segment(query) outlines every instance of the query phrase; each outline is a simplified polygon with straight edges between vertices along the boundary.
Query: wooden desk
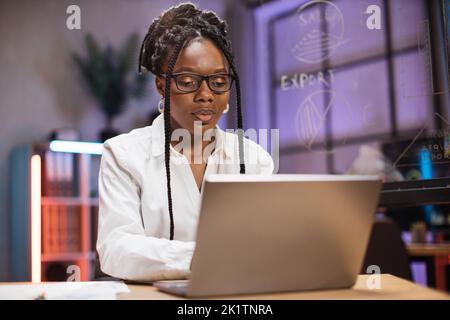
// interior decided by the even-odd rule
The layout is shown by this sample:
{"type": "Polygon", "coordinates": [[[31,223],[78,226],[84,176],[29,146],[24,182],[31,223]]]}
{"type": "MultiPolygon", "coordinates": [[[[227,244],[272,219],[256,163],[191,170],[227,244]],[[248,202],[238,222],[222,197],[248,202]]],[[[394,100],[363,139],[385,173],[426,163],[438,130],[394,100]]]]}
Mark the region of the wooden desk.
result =
{"type": "Polygon", "coordinates": [[[427,279],[428,285],[443,291],[447,291],[450,290],[447,286],[446,273],[445,269],[448,264],[450,264],[450,243],[416,243],[407,245],[407,250],[411,260],[414,261],[421,261],[425,262],[427,271],[427,279]]]}
{"type": "MultiPolygon", "coordinates": [[[[238,299],[261,300],[309,300],[307,299],[328,300],[332,299],[339,300],[400,300],[429,299],[436,300],[450,300],[450,295],[443,292],[420,286],[412,282],[385,273],[381,277],[381,289],[369,289],[367,285],[367,281],[370,275],[360,275],[354,287],[349,289],[318,291],[280,293],[218,297],[212,299],[238,299]]],[[[129,293],[121,293],[116,296],[121,300],[176,300],[184,298],[162,292],[150,285],[128,285],[129,293]]],[[[11,286],[16,292],[20,292],[22,297],[30,297],[24,299],[31,299],[36,296],[38,287],[42,287],[42,284],[23,283],[0,283],[0,292],[2,286],[11,286]]],[[[11,299],[11,295],[3,293],[4,297],[11,299]]],[[[65,283],[55,283],[62,286],[65,283]]]]}
{"type": "Polygon", "coordinates": [[[446,255],[450,255],[450,243],[425,243],[423,244],[417,243],[413,244],[409,244],[407,247],[408,252],[410,256],[423,256],[446,255]]]}
{"type": "MultiPolygon", "coordinates": [[[[336,299],[340,300],[345,299],[366,299],[387,300],[394,299],[398,300],[417,299],[450,300],[450,295],[431,289],[420,286],[412,282],[384,273],[381,277],[381,289],[369,289],[366,284],[370,275],[360,275],[354,287],[350,289],[304,292],[297,292],[270,294],[248,295],[225,297],[215,297],[221,299],[239,299],[262,300],[272,300],[281,299],[288,300],[311,299],[336,299]]],[[[147,285],[129,285],[130,293],[119,294],[117,299],[131,299],[140,300],[138,299],[153,300],[183,299],[183,298],[161,292],[157,288],[147,285]]]]}

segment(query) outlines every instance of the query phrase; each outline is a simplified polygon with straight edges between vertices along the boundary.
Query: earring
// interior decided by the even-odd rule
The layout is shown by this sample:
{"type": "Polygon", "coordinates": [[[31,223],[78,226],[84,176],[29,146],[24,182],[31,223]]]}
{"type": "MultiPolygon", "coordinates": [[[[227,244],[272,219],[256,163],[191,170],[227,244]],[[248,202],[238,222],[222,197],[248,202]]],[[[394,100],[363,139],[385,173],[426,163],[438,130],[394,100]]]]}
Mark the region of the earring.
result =
{"type": "Polygon", "coordinates": [[[225,109],[224,108],[223,114],[227,113],[229,110],[229,105],[228,103],[225,109]]]}
{"type": "Polygon", "coordinates": [[[161,113],[165,112],[164,111],[164,98],[161,98],[158,104],[158,111],[161,113]]]}

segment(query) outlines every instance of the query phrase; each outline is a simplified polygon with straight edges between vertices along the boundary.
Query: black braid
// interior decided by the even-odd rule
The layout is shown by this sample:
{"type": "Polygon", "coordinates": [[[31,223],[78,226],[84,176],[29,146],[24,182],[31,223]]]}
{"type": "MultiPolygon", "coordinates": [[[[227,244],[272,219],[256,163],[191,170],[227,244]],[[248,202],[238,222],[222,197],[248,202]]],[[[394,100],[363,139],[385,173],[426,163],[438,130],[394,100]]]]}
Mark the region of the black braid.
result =
{"type": "Polygon", "coordinates": [[[168,60],[164,97],[164,122],[165,144],[165,164],[167,183],[168,202],[170,221],[170,240],[174,240],[174,223],[170,171],[170,145],[171,141],[170,108],[170,94],[171,80],[174,66],[182,49],[191,39],[201,36],[207,37],[215,43],[224,54],[231,68],[235,82],[237,101],[237,122],[239,149],[240,173],[245,174],[243,142],[243,121],[242,117],[240,83],[238,74],[234,64],[230,41],[227,37],[226,23],[218,18],[214,12],[198,10],[192,3],[182,3],[165,11],[152,22],[142,44],[139,59],[139,73],[141,69],[141,65],[154,74],[159,75],[163,74],[162,68],[164,61],[168,60]]]}
{"type": "Polygon", "coordinates": [[[171,136],[170,113],[170,96],[171,76],[177,59],[182,47],[183,42],[178,42],[170,59],[168,64],[167,75],[165,84],[164,107],[164,120],[165,142],[165,162],[167,182],[168,201],[170,220],[170,240],[173,240],[174,236],[174,223],[172,202],[172,198],[170,178],[170,148],[171,136]]]}
{"type": "Polygon", "coordinates": [[[145,47],[146,42],[149,37],[150,33],[147,33],[146,36],[145,36],[141,46],[139,55],[138,70],[139,75],[141,72],[142,59],[143,51],[145,47]]]}
{"type": "Polygon", "coordinates": [[[241,101],[240,80],[236,68],[233,62],[233,58],[228,51],[224,46],[221,40],[214,35],[216,34],[209,34],[208,36],[215,42],[224,53],[226,58],[228,61],[234,77],[235,79],[236,94],[237,106],[237,127],[238,141],[239,151],[238,149],[239,156],[240,170],[240,174],[245,174],[244,150],[243,149],[243,120],[241,106],[241,101]]]}

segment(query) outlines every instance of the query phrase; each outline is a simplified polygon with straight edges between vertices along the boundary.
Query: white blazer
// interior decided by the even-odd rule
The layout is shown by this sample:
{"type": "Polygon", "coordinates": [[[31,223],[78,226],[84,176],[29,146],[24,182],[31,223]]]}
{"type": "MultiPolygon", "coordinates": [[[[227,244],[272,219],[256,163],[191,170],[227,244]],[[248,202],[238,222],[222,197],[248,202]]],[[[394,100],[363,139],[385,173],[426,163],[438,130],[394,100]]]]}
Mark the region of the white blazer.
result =
{"type": "MultiPolygon", "coordinates": [[[[107,140],[104,144],[99,176],[99,218],[97,246],[102,271],[111,276],[124,279],[148,281],[162,279],[186,278],[189,274],[190,263],[194,249],[201,195],[186,157],[171,147],[171,182],[174,220],[174,240],[170,241],[170,223],[167,200],[167,183],[164,158],[164,124],[163,115],[159,115],[150,126],[140,128],[107,140]]],[[[217,132],[215,149],[208,158],[205,177],[209,174],[238,174],[239,170],[237,134],[223,131],[216,125],[217,132]]],[[[274,165],[271,157],[259,144],[244,138],[244,151],[247,174],[273,174],[274,165]]]]}

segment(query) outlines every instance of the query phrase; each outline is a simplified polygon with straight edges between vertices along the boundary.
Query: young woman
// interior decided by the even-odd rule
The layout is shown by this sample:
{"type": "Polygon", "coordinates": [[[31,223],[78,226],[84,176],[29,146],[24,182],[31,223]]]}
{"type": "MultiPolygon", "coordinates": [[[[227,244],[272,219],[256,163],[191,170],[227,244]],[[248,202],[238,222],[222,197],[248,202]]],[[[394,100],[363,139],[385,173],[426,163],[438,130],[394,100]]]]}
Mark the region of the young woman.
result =
{"type": "Polygon", "coordinates": [[[221,116],[229,110],[230,90],[234,82],[236,88],[238,129],[242,129],[239,79],[234,63],[225,23],[211,11],[202,11],[190,3],[183,3],[164,12],[152,22],[143,42],[139,59],[139,70],[142,66],[156,76],[155,86],[162,98],[159,104],[160,115],[153,122],[151,126],[140,128],[105,141],[100,170],[99,183],[100,205],[97,247],[102,271],[113,277],[132,280],[150,280],[184,278],[188,276],[194,246],[202,187],[205,176],[209,174],[271,174],[274,168],[272,158],[261,146],[243,137],[242,130],[235,134],[221,130],[216,124],[221,116]],[[176,139],[181,131],[182,140],[176,139]]]}

